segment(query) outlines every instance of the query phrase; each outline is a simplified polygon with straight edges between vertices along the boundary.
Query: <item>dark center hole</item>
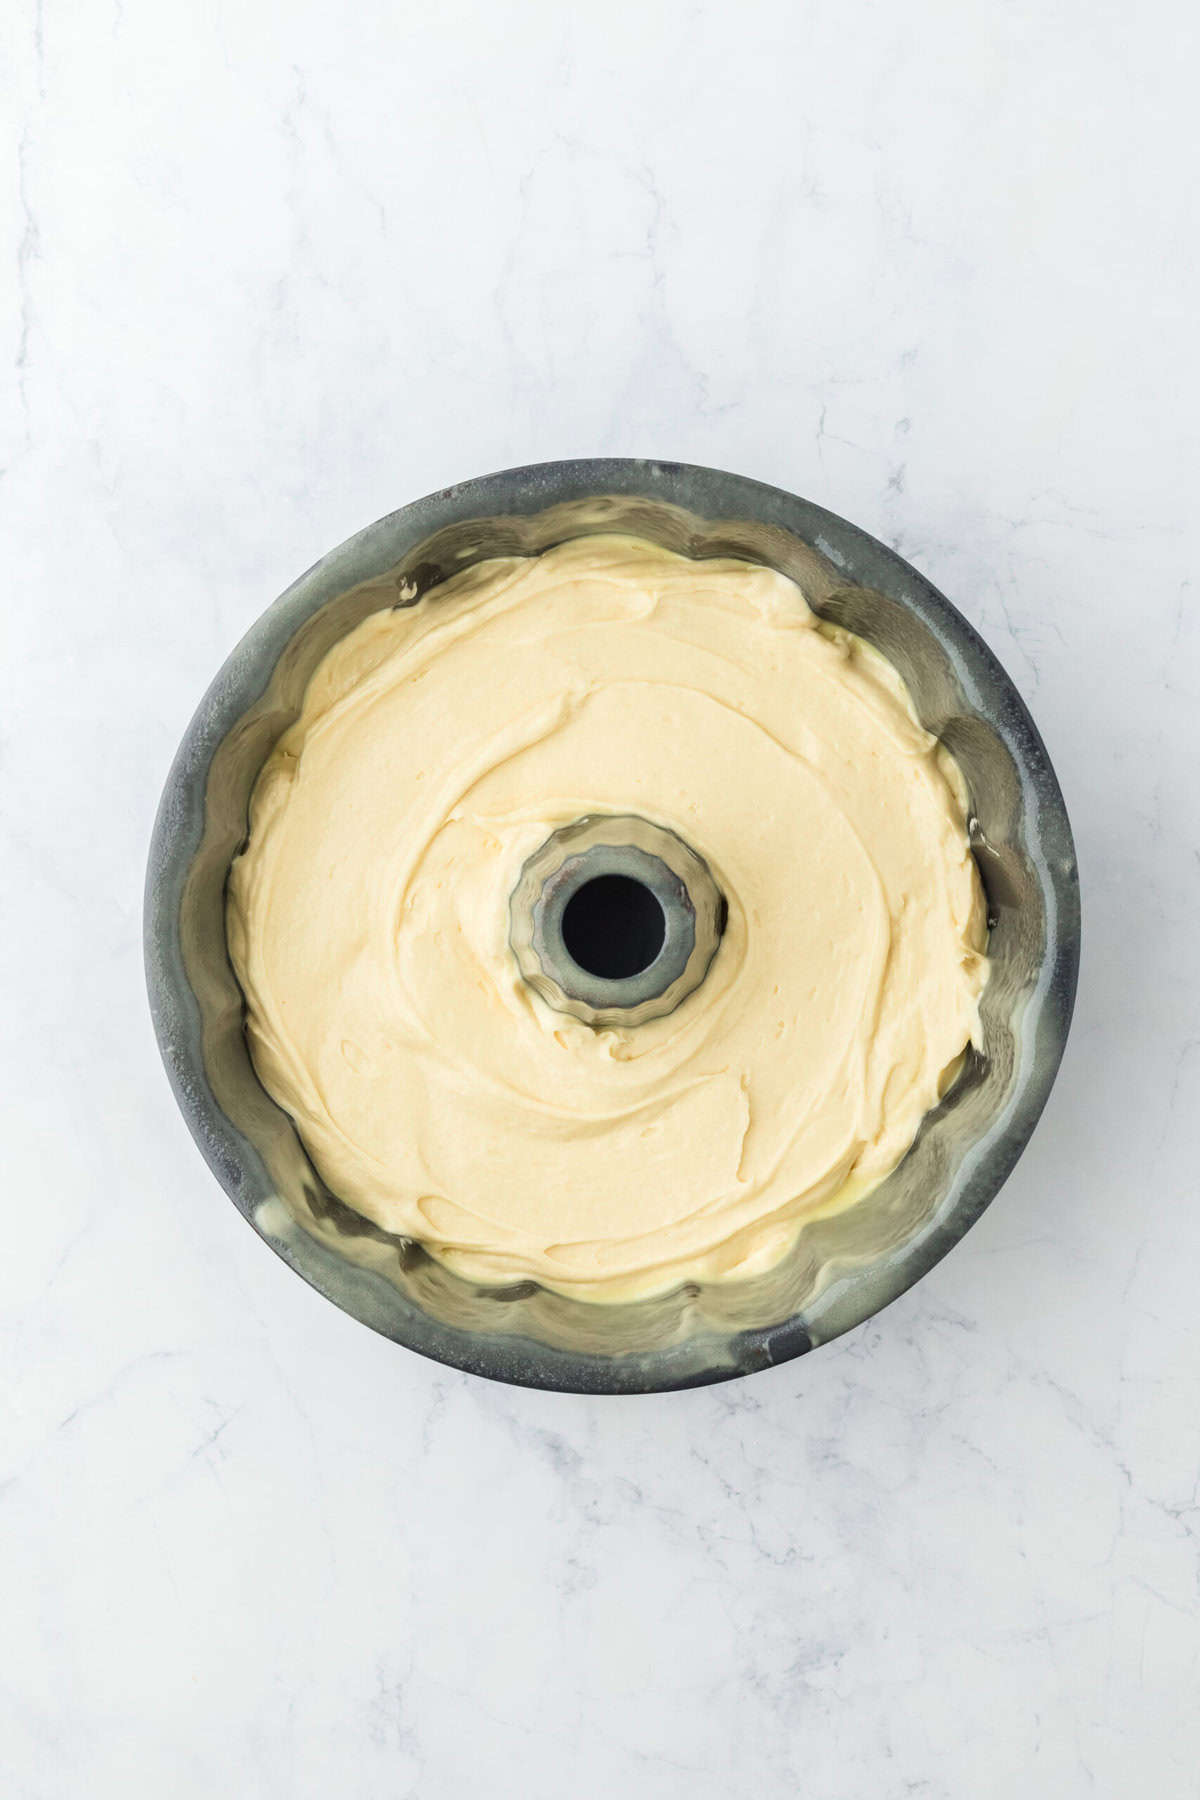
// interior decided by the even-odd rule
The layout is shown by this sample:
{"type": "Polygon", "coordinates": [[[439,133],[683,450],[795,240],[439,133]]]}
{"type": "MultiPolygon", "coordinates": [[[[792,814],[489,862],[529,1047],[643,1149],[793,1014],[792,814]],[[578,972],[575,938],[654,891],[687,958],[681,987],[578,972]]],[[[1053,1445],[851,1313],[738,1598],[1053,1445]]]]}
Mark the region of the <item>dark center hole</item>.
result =
{"type": "Polygon", "coordinates": [[[618,874],[606,874],[585,882],[568,900],[562,919],[562,936],[567,951],[578,966],[591,975],[611,980],[634,976],[650,966],[662,949],[666,927],[663,911],[653,892],[636,879],[618,874]]]}

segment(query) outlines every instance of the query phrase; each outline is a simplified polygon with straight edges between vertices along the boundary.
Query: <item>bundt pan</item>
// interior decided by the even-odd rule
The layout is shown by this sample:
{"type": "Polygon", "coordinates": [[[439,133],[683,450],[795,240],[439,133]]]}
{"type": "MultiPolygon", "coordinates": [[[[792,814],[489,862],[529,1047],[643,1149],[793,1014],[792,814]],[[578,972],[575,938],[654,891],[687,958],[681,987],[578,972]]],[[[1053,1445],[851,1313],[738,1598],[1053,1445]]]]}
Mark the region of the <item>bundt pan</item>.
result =
{"type": "Polygon", "coordinates": [[[918,1280],[965,1234],[999,1190],[1028,1140],[1051,1089],[1067,1036],[1078,966],[1079,906],[1074,844],[1058,783],[1034,723],[1002,667],[958,611],[893,551],[819,506],[757,482],[706,468],[638,460],[584,460],[529,466],[470,481],[417,501],[358,533],[297,581],[255,624],[221,669],[185,734],[167,781],[150,848],[145,923],[148,987],[160,1048],[181,1110],[213,1172],[253,1229],[301,1276],[346,1311],[398,1343],[443,1363],[509,1383],[579,1392],[629,1393],[678,1389],[736,1377],[797,1356],[865,1321],[918,1280]],[[972,839],[989,905],[991,977],[983,998],[983,1039],[895,1172],[860,1205],[804,1228],[788,1258],[771,1272],[739,1283],[692,1285],[635,1304],[587,1304],[527,1283],[491,1290],[451,1274],[415,1243],[390,1236],[343,1205],[314,1172],[289,1118],[263,1091],[248,1055],[241,994],[227,954],[223,908],[229,864],[246,839],[249,793],[272,744],[297,715],[308,676],[336,640],[374,610],[407,602],[479,558],[537,551],[597,530],[634,534],[691,557],[737,556],[771,565],[797,581],[820,614],[875,644],[902,673],[924,723],[953,753],[971,789],[972,839]]]}

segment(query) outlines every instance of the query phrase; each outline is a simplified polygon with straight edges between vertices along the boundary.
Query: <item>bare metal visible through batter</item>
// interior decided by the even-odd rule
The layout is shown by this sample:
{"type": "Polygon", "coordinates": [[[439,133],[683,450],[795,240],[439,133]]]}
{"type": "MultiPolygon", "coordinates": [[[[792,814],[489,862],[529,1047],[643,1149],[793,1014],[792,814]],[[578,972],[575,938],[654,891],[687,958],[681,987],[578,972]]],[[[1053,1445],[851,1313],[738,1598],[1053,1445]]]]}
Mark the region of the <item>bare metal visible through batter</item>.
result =
{"type": "Polygon", "coordinates": [[[629,538],[593,535],[533,557],[482,562],[407,608],[373,614],[326,656],[254,789],[248,846],[231,871],[227,931],[261,1081],[292,1117],[321,1176],[342,1200],[389,1231],[421,1241],[451,1268],[485,1284],[527,1279],[595,1301],[634,1298],[678,1283],[746,1277],[779,1261],[805,1221],[865,1197],[901,1159],[979,1029],[978,1002],[987,974],[983,896],[968,845],[963,786],[956,767],[919,723],[898,674],[863,643],[821,625],[796,585],[774,571],[732,559],[694,562],[629,538]],[[704,982],[667,1018],[600,1030],[548,1007],[521,978],[508,943],[508,899],[527,857],[556,829],[592,813],[637,814],[675,831],[706,860],[729,904],[725,934],[704,982]]]}

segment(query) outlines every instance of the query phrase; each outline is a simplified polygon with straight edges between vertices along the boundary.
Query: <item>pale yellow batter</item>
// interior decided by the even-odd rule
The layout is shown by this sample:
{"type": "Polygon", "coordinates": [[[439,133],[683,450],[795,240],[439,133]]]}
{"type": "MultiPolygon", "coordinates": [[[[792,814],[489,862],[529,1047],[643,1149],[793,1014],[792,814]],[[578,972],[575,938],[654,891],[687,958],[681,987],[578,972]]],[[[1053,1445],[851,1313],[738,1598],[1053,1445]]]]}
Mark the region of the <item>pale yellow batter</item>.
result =
{"type": "Polygon", "coordinates": [[[600,535],[470,569],[408,608],[376,613],[339,643],[314,673],[298,720],[279,742],[254,791],[248,847],[231,870],[228,928],[256,1066],[335,1194],[389,1231],[419,1240],[454,1269],[489,1284],[525,1278],[600,1301],[761,1270],[784,1254],[805,1219],[860,1198],[898,1163],[978,1030],[978,1000],[986,977],[984,913],[957,770],[917,721],[898,675],[865,645],[821,626],[793,582],[744,561],[687,561],[640,541],[600,535]],[[594,813],[639,814],[673,830],[705,858],[728,901],[728,925],[707,977],[673,1014],[632,1028],[599,1030],[551,1009],[523,982],[508,944],[508,900],[525,861],[556,828],[594,813]]]}

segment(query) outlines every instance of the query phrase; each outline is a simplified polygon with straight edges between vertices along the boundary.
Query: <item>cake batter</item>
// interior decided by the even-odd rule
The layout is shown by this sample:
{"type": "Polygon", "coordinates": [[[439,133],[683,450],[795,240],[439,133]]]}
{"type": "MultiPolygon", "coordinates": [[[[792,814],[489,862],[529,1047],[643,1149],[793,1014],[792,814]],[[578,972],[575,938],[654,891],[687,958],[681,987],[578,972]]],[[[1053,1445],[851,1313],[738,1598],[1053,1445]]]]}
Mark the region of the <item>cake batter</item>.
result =
{"type": "Polygon", "coordinates": [[[860,1200],[900,1161],[979,1030],[978,1000],[986,978],[984,901],[967,837],[965,793],[956,766],[919,723],[898,674],[862,642],[822,624],[787,577],[741,560],[692,561],[628,537],[586,536],[534,557],[481,562],[409,606],[376,613],[341,641],[313,674],[299,718],[278,742],[253,792],[248,845],[231,870],[227,926],[256,1068],[334,1194],[388,1231],[416,1240],[465,1277],[494,1285],[529,1279],[584,1299],[629,1299],[679,1283],[744,1277],[778,1261],[808,1218],[860,1200]],[[701,985],[665,1018],[600,1029],[550,1007],[522,978],[508,941],[508,901],[526,860],[557,829],[593,814],[636,814],[679,834],[707,863],[729,906],[722,942],[701,985]]]}

